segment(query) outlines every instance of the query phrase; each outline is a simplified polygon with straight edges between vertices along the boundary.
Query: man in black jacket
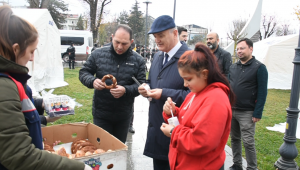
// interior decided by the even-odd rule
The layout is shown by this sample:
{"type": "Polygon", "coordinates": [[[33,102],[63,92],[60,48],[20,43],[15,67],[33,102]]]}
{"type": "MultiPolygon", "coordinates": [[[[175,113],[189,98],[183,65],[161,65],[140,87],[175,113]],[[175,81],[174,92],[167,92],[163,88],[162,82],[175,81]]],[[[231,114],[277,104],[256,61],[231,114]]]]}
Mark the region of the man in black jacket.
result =
{"type": "Polygon", "coordinates": [[[223,49],[218,45],[219,43],[219,37],[217,33],[213,32],[207,34],[207,45],[210,49],[212,53],[216,56],[217,60],[217,62],[221,71],[221,73],[227,77],[228,77],[229,69],[230,65],[231,67],[232,61],[231,54],[223,49]]]}
{"type": "MultiPolygon", "coordinates": [[[[145,82],[146,75],[145,74],[145,63],[142,57],[131,49],[131,44],[133,41],[131,28],[126,25],[118,25],[114,33],[111,47],[104,47],[93,52],[79,73],[79,78],[83,85],[87,86],[89,88],[94,88],[93,105],[92,111],[94,124],[102,128],[117,138],[125,144],[127,135],[127,134],[133,111],[132,110],[135,97],[139,95],[138,86],[132,78],[134,76],[141,84],[145,82]],[[117,87],[110,89],[105,89],[105,83],[100,80],[107,74],[113,75],[117,81],[117,87]]],[[[107,85],[112,82],[106,81],[107,85]]]]}
{"type": "Polygon", "coordinates": [[[69,55],[69,69],[72,69],[70,68],[74,69],[75,59],[75,49],[74,44],[75,43],[71,42],[70,47],[68,47],[67,51],[69,55]],[[71,64],[72,62],[72,66],[71,68],[71,64]]]}
{"type": "Polygon", "coordinates": [[[232,107],[232,113],[231,132],[230,132],[233,157],[233,161],[234,163],[230,170],[243,170],[242,165],[242,155],[241,140],[243,140],[246,156],[247,166],[247,170],[257,170],[257,164],[254,134],[255,136],[255,126],[257,122],[261,119],[264,106],[266,101],[267,93],[268,72],[267,71],[266,66],[257,60],[252,55],[253,48],[253,44],[251,40],[247,38],[238,40],[236,50],[238,56],[240,60],[236,63],[231,66],[229,72],[229,78],[231,87],[236,96],[236,103],[232,107]]]}

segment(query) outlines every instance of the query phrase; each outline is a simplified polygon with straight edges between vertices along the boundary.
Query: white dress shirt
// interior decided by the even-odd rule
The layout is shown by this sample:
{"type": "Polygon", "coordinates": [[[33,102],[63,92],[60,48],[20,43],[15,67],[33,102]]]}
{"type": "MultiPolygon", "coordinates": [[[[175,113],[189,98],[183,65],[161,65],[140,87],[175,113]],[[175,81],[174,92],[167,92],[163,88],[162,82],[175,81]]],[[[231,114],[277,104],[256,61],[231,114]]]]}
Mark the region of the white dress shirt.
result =
{"type": "MultiPolygon", "coordinates": [[[[179,40],[178,42],[167,54],[169,55],[168,60],[169,62],[171,59],[176,53],[182,45],[179,40]]],[[[166,53],[167,52],[164,52],[164,57],[166,53]]],[[[163,62],[163,64],[165,60],[165,56],[163,62]]]]}

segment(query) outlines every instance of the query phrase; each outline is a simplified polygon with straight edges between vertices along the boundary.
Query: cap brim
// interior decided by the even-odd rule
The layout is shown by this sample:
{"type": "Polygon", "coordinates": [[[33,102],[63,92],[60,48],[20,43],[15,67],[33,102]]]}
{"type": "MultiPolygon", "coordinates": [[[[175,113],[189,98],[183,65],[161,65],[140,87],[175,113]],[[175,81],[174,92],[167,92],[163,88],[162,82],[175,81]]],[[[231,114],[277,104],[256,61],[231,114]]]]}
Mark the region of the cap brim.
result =
{"type": "Polygon", "coordinates": [[[165,29],[162,29],[158,30],[160,29],[152,30],[152,29],[147,33],[149,34],[153,34],[165,31],[166,30],[171,29],[169,28],[165,29]]]}

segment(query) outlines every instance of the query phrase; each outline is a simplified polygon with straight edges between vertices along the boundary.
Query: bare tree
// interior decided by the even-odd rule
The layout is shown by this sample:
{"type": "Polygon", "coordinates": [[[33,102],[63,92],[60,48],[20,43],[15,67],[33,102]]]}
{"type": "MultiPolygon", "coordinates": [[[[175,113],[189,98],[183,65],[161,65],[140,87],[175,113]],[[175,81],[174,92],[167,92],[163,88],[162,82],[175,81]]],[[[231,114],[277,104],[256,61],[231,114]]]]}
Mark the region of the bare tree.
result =
{"type": "Polygon", "coordinates": [[[30,4],[30,8],[48,8],[50,1],[51,0],[40,0],[42,1],[38,0],[28,0],[26,1],[30,4]]]}
{"type": "Polygon", "coordinates": [[[237,41],[241,39],[246,37],[247,33],[241,33],[242,30],[246,24],[247,21],[244,19],[236,19],[234,20],[233,20],[231,25],[230,28],[229,32],[227,34],[228,38],[234,41],[234,52],[233,56],[237,58],[235,50],[236,49],[236,45],[237,41]]]}
{"type": "Polygon", "coordinates": [[[286,23],[284,24],[282,24],[281,27],[278,28],[276,34],[278,36],[285,36],[293,33],[292,32],[292,31],[289,30],[289,27],[290,25],[286,23]]]}
{"type": "Polygon", "coordinates": [[[64,24],[67,15],[63,14],[68,11],[68,5],[62,0],[27,0],[27,1],[30,5],[29,9],[30,8],[44,8],[48,9],[49,12],[53,19],[53,20],[58,28],[61,29],[63,28],[63,22],[64,24]]]}
{"type": "Polygon", "coordinates": [[[264,16],[263,14],[262,21],[263,35],[261,34],[262,32],[260,32],[260,40],[265,39],[269,37],[275,33],[277,29],[277,22],[275,16],[269,15],[271,16],[267,16],[266,13],[264,16]]]}
{"type": "Polygon", "coordinates": [[[111,0],[82,0],[85,2],[89,5],[90,11],[90,30],[92,31],[94,40],[93,40],[95,44],[97,41],[98,33],[101,22],[103,18],[104,7],[110,3],[111,3],[111,0]],[[102,3],[101,4],[98,8],[98,3],[102,3]]]}

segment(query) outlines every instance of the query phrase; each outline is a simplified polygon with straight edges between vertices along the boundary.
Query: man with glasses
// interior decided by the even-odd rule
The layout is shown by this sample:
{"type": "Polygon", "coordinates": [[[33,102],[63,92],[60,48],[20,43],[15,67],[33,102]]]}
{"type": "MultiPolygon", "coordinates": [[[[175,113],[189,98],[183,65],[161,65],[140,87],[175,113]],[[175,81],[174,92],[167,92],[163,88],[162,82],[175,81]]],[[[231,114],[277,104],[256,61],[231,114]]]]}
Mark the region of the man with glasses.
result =
{"type": "Polygon", "coordinates": [[[218,65],[221,72],[221,73],[227,77],[228,77],[229,69],[230,65],[231,67],[232,61],[231,54],[220,47],[219,46],[219,38],[218,34],[214,32],[211,32],[207,34],[207,45],[210,49],[212,53],[216,56],[218,65]]]}
{"type": "Polygon", "coordinates": [[[236,50],[238,56],[240,60],[236,63],[230,66],[229,73],[229,78],[231,87],[236,96],[236,103],[232,107],[232,115],[231,134],[230,132],[233,157],[234,164],[230,168],[230,170],[243,170],[242,165],[242,156],[241,139],[243,140],[246,156],[247,166],[247,170],[257,170],[257,160],[256,155],[254,133],[255,135],[255,126],[256,122],[260,121],[265,103],[266,102],[267,92],[268,72],[265,65],[257,60],[252,56],[253,48],[253,43],[249,38],[245,38],[238,41],[236,50]]]}

